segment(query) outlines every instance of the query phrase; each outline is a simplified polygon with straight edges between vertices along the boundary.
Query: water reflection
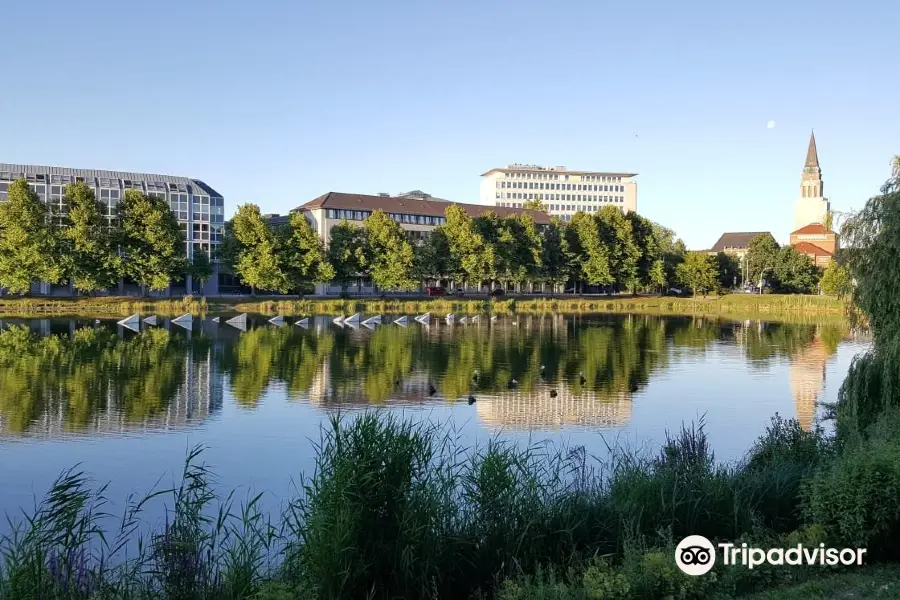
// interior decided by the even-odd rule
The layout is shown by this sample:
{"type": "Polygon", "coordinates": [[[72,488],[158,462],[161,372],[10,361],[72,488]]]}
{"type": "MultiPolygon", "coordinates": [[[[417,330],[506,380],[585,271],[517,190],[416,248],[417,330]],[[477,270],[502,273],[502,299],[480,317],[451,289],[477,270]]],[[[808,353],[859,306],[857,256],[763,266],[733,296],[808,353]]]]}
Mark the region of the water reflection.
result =
{"type": "Polygon", "coordinates": [[[797,325],[629,315],[580,317],[553,316],[508,318],[476,325],[379,325],[372,330],[335,327],[327,316],[312,320],[309,329],[268,325],[264,318],[251,319],[245,332],[206,320],[185,331],[165,321],[159,328],[142,325],[138,334],[109,323],[56,320],[4,322],[0,336],[0,434],[57,436],[67,433],[100,434],[194,426],[219,413],[227,389],[238,406],[252,411],[273,385],[283,386],[290,401],[307,402],[324,410],[386,404],[418,405],[431,402],[463,402],[471,394],[478,398],[475,414],[485,426],[544,430],[572,426],[599,428],[627,424],[645,386],[677,362],[694,361],[712,351],[747,363],[752,370],[765,371],[776,361],[788,361],[790,388],[801,424],[807,428],[813,425],[816,401],[824,385],[825,366],[849,331],[842,326],[805,324],[797,325]]]}

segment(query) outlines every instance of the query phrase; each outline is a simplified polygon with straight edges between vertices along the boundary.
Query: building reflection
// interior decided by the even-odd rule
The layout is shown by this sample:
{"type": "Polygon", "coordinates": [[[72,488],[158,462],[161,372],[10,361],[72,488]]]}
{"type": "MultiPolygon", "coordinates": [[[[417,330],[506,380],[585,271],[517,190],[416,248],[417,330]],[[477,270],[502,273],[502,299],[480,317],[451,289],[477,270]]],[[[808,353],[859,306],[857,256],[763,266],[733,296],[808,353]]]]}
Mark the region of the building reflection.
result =
{"type": "Polygon", "coordinates": [[[795,355],[790,358],[789,369],[789,385],[795,404],[796,417],[803,429],[808,431],[812,430],[815,422],[816,408],[819,397],[824,389],[826,378],[826,364],[832,353],[821,337],[817,335],[809,345],[799,350],[795,355]]]}
{"type": "Polygon", "coordinates": [[[48,319],[32,323],[27,331],[33,336],[29,355],[12,356],[6,351],[0,358],[0,413],[0,437],[19,436],[54,438],[66,435],[115,435],[197,426],[222,409],[224,395],[223,374],[216,362],[212,344],[192,345],[185,339],[174,339],[163,328],[123,337],[122,332],[104,328],[70,327],[50,327],[48,319]]]}
{"type": "Polygon", "coordinates": [[[630,420],[632,413],[632,395],[627,392],[604,394],[591,391],[574,392],[567,386],[557,386],[557,397],[551,397],[547,389],[530,392],[515,391],[492,394],[480,399],[477,404],[478,417],[488,427],[505,427],[517,429],[556,429],[562,427],[581,427],[604,428],[626,425],[630,420]]]}

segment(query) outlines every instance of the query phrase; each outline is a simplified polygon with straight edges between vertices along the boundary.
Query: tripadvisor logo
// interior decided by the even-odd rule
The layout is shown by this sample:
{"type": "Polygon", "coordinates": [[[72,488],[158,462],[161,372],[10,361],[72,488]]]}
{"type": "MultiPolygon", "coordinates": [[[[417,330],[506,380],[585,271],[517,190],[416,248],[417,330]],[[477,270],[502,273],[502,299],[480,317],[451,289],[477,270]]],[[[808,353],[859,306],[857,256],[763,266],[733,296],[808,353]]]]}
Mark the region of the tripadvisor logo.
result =
{"type": "MultiPolygon", "coordinates": [[[[863,556],[867,551],[863,548],[826,548],[824,544],[812,547],[806,547],[801,544],[787,548],[773,548],[765,549],[749,546],[745,542],[738,546],[732,543],[719,543],[717,547],[722,551],[722,564],[727,565],[740,565],[752,569],[763,564],[796,566],[803,565],[854,565],[859,566],[863,564],[863,556]]],[[[696,576],[706,574],[714,567],[716,560],[716,546],[705,537],[696,535],[685,537],[676,547],[675,554],[676,565],[686,574],[696,576]]]]}

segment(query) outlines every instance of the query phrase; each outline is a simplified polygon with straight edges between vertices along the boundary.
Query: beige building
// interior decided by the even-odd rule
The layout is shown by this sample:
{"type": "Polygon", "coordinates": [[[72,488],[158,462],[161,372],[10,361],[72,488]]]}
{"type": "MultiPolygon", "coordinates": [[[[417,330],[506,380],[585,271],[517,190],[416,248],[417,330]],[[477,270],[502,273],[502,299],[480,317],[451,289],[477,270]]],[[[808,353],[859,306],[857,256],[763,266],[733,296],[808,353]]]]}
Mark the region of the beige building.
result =
{"type": "Polygon", "coordinates": [[[830,210],[830,203],[824,196],[824,184],[818,158],[815,138],[813,133],[810,138],[805,164],[802,174],[800,195],[795,206],[795,217],[794,230],[800,229],[812,223],[825,224],[827,215],[830,210]]]}
{"type": "MultiPolygon", "coordinates": [[[[450,205],[460,206],[471,218],[492,212],[502,218],[523,213],[529,214],[538,226],[550,224],[551,218],[543,212],[517,208],[457,203],[435,198],[418,190],[397,196],[386,194],[370,195],[329,192],[293,210],[303,212],[314,229],[327,245],[331,229],[343,220],[361,224],[374,210],[382,210],[414,238],[425,238],[434,228],[445,222],[445,211],[450,205]]],[[[352,291],[359,294],[376,293],[370,281],[361,277],[357,286],[352,291]]],[[[340,294],[340,285],[321,285],[316,286],[316,293],[321,295],[340,294]]],[[[266,215],[272,223],[280,223],[284,218],[277,215],[266,215]]]]}
{"type": "Polygon", "coordinates": [[[512,164],[504,168],[496,168],[483,173],[480,188],[480,203],[510,208],[522,208],[527,201],[539,200],[544,204],[549,214],[567,222],[577,212],[596,212],[605,206],[616,206],[625,213],[636,211],[637,189],[636,174],[632,173],[589,171],[571,171],[562,166],[548,167],[533,165],[512,164]]]}
{"type": "Polygon", "coordinates": [[[817,266],[825,268],[837,252],[839,245],[838,237],[836,233],[827,229],[824,225],[817,223],[812,223],[790,233],[790,243],[797,252],[809,256],[817,266]]]}
{"type": "Polygon", "coordinates": [[[707,252],[711,255],[715,255],[721,252],[733,255],[739,259],[743,258],[749,249],[750,242],[755,238],[759,236],[766,236],[774,238],[770,232],[727,232],[722,234],[713,246],[707,252]]]}

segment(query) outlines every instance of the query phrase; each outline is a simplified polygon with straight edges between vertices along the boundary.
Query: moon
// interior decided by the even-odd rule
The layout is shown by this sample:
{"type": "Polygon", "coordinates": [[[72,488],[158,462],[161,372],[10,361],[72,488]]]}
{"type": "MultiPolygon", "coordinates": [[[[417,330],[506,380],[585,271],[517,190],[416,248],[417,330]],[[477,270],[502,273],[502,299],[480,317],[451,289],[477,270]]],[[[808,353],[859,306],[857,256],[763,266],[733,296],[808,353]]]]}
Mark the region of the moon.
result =
{"type": "Polygon", "coordinates": [[[776,124],[777,123],[773,120],[769,120],[767,123],[767,128],[770,129],[774,129],[776,124]]]}

